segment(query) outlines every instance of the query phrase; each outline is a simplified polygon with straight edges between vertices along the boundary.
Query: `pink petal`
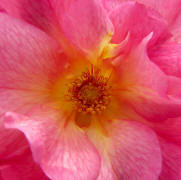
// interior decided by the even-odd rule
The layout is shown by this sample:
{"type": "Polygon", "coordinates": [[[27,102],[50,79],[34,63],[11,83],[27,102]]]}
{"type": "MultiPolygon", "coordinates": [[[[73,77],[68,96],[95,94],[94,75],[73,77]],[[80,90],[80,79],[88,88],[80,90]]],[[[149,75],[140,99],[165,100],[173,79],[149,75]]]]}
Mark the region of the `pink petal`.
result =
{"type": "Polygon", "coordinates": [[[134,88],[136,89],[130,89],[126,92],[122,91],[122,96],[120,97],[120,101],[121,101],[125,104],[127,104],[133,108],[137,114],[144,118],[144,119],[157,122],[165,120],[168,118],[173,118],[181,116],[181,103],[180,101],[176,101],[172,99],[166,98],[161,97],[156,94],[153,94],[149,92],[151,91],[141,88],[143,89],[138,89],[134,88]]]}
{"type": "Polygon", "coordinates": [[[101,165],[103,166],[101,170],[99,179],[106,179],[111,180],[111,178],[129,180],[133,179],[150,180],[156,180],[158,177],[161,170],[161,154],[159,144],[157,138],[152,130],[148,128],[142,124],[134,121],[126,121],[121,119],[119,120],[115,120],[112,124],[108,124],[106,128],[108,135],[106,136],[100,136],[100,133],[96,132],[94,126],[89,135],[93,140],[99,150],[103,160],[102,162],[107,164],[101,165]],[[113,172],[115,174],[109,174],[113,172]]]}
{"type": "Polygon", "coordinates": [[[102,4],[105,9],[109,12],[113,10],[119,6],[122,2],[128,1],[130,0],[99,0],[102,4]]]}
{"type": "Polygon", "coordinates": [[[2,169],[1,172],[2,178],[5,180],[49,180],[49,178],[45,176],[43,172],[37,164],[33,161],[32,156],[30,151],[31,150],[27,151],[21,156],[17,159],[11,162],[10,165],[2,169]]]}
{"type": "Polygon", "coordinates": [[[5,1],[7,0],[1,0],[0,3],[0,4],[7,12],[9,14],[12,16],[22,19],[31,24],[38,27],[39,28],[52,35],[54,34],[52,33],[58,30],[57,21],[56,17],[54,13],[53,8],[50,3],[49,0],[25,0],[27,1],[21,0],[23,1],[17,0],[11,0],[5,1]]]}
{"type": "Polygon", "coordinates": [[[181,45],[176,43],[166,43],[158,46],[156,46],[149,51],[149,55],[151,60],[156,64],[167,74],[176,76],[181,77],[181,45]]]}
{"type": "Polygon", "coordinates": [[[44,33],[33,26],[29,25],[22,21],[12,18],[5,14],[1,13],[0,16],[0,35],[1,33],[0,42],[0,107],[7,111],[11,110],[14,111],[18,111],[24,113],[33,107],[38,103],[47,101],[47,93],[51,84],[55,79],[55,78],[61,74],[64,67],[68,60],[63,56],[59,47],[55,42],[44,33]]]}
{"type": "Polygon", "coordinates": [[[21,1],[15,0],[11,0],[7,1],[5,0],[1,0],[0,2],[0,6],[4,9],[10,14],[16,17],[20,17],[20,11],[21,7],[19,6],[19,2],[21,1]]]}
{"type": "Polygon", "coordinates": [[[145,5],[154,9],[162,15],[167,21],[169,25],[169,28],[173,35],[173,37],[176,41],[181,42],[181,38],[180,34],[181,30],[180,26],[181,24],[181,0],[136,0],[139,2],[145,4],[145,5]]]}
{"type": "MultiPolygon", "coordinates": [[[[102,157],[101,166],[101,167],[98,178],[96,179],[99,180],[106,180],[104,179],[108,180],[112,180],[117,179],[117,175],[116,175],[111,163],[109,158],[108,157],[104,157],[103,153],[104,154],[100,149],[100,153],[102,157]]],[[[104,148],[105,147],[102,147],[102,151],[104,148]]]]}
{"type": "MultiPolygon", "coordinates": [[[[156,123],[152,122],[154,123],[149,123],[149,125],[158,135],[159,136],[166,140],[167,141],[171,143],[176,144],[180,146],[181,144],[181,116],[180,116],[176,118],[169,118],[165,119],[164,123],[163,121],[159,122],[157,121],[156,123]]],[[[169,112],[169,109],[168,110],[169,112]]]]}
{"type": "Polygon", "coordinates": [[[90,56],[99,56],[104,48],[104,43],[106,43],[110,40],[112,33],[112,25],[104,11],[101,6],[101,4],[96,1],[89,0],[83,1],[85,0],[72,1],[66,2],[66,1],[32,0],[21,1],[15,0],[5,1],[7,0],[2,0],[0,3],[1,6],[5,8],[8,12],[10,14],[36,26],[46,32],[57,40],[61,45],[64,50],[69,56],[73,57],[82,56],[82,54],[90,56]]]}
{"type": "Polygon", "coordinates": [[[181,13],[178,13],[178,15],[176,19],[174,21],[171,27],[170,28],[171,31],[173,35],[173,37],[175,41],[181,43],[181,13]]]}
{"type": "MultiPolygon", "coordinates": [[[[135,0],[139,3],[143,4],[148,8],[150,8],[157,12],[168,22],[169,28],[173,35],[175,40],[179,41],[180,43],[181,39],[180,33],[181,31],[180,25],[181,21],[181,1],[179,0],[135,0]]],[[[136,2],[133,0],[99,0],[103,5],[105,9],[109,12],[113,11],[124,2],[136,2]]]]}
{"type": "Polygon", "coordinates": [[[176,144],[180,146],[181,144],[181,117],[177,117],[179,118],[168,118],[165,122],[164,120],[164,124],[163,122],[157,123],[152,124],[151,126],[158,135],[167,141],[171,143],[176,144]]]}
{"type": "Polygon", "coordinates": [[[114,37],[113,35],[112,42],[115,43],[119,43],[124,40],[128,32],[130,33],[130,41],[128,45],[133,46],[137,44],[146,36],[152,32],[153,32],[153,35],[151,41],[149,42],[149,46],[155,44],[158,40],[161,41],[170,36],[168,30],[167,23],[158,13],[153,10],[147,8],[143,5],[136,3],[133,1],[129,1],[127,2],[121,3],[120,6],[119,6],[112,11],[109,16],[114,26],[115,30],[114,37]]]}
{"type": "Polygon", "coordinates": [[[178,101],[181,97],[181,79],[177,77],[171,76],[169,76],[168,79],[169,80],[168,83],[169,87],[168,85],[168,92],[169,96],[175,97],[178,101]]]}
{"type": "Polygon", "coordinates": [[[118,77],[120,77],[121,88],[120,89],[120,101],[127,103],[133,107],[138,114],[149,120],[159,121],[165,119],[169,117],[177,117],[181,115],[181,103],[173,101],[167,97],[168,89],[168,79],[166,75],[152,62],[148,59],[146,52],[146,46],[148,41],[150,37],[149,36],[144,39],[140,45],[133,50],[127,58],[125,57],[117,64],[118,70],[117,68],[118,77]]]}
{"type": "Polygon", "coordinates": [[[5,161],[7,161],[13,158],[22,154],[28,148],[29,148],[28,144],[24,136],[20,131],[16,130],[6,129],[3,124],[2,119],[4,118],[2,118],[4,110],[3,110],[0,108],[0,144],[0,167],[1,167],[6,164],[5,161]]]}
{"type": "Polygon", "coordinates": [[[2,126],[2,122],[0,125],[0,135],[1,133],[0,140],[0,166],[6,163],[5,161],[17,156],[21,155],[28,147],[28,144],[24,136],[20,131],[16,130],[6,129],[3,127],[2,126]]]}
{"type": "MultiPolygon", "coordinates": [[[[100,56],[105,44],[109,41],[113,32],[112,25],[100,3],[97,2],[99,1],[85,0],[78,0],[74,1],[72,0],[68,2],[64,1],[56,1],[56,6],[57,10],[56,10],[62,32],[66,39],[79,51],[86,55],[88,55],[88,58],[96,58],[100,56]]],[[[64,46],[65,43],[61,45],[64,46]]],[[[68,52],[71,53],[73,52],[68,52]]]]}
{"type": "Polygon", "coordinates": [[[130,52],[128,56],[124,57],[120,57],[120,59],[116,65],[117,72],[117,76],[120,77],[121,86],[124,88],[128,89],[130,87],[143,87],[148,88],[153,91],[163,96],[165,96],[165,95],[167,91],[168,83],[167,76],[152,62],[150,60],[147,55],[147,45],[152,36],[152,34],[149,35],[143,39],[141,43],[130,52]]]}
{"type": "Polygon", "coordinates": [[[160,144],[162,152],[163,159],[162,172],[161,172],[159,180],[180,180],[181,178],[181,147],[169,142],[164,140],[165,139],[160,138],[160,144]]]}
{"type": "Polygon", "coordinates": [[[96,150],[89,140],[85,133],[70,122],[66,128],[61,129],[61,120],[59,116],[59,123],[52,119],[47,117],[45,118],[35,118],[35,120],[30,119],[14,113],[7,113],[5,117],[5,124],[7,128],[16,128],[22,131],[26,136],[31,146],[31,147],[35,161],[38,162],[49,178],[56,180],[64,179],[68,180],[75,179],[79,180],[90,179],[96,179],[100,168],[100,158],[96,150]]]}
{"type": "Polygon", "coordinates": [[[0,12],[6,12],[6,10],[0,6],[0,12]]]}
{"type": "Polygon", "coordinates": [[[179,0],[137,0],[137,1],[146,5],[154,9],[160,13],[168,22],[170,24],[172,24],[174,22],[181,10],[181,1],[179,0]]]}

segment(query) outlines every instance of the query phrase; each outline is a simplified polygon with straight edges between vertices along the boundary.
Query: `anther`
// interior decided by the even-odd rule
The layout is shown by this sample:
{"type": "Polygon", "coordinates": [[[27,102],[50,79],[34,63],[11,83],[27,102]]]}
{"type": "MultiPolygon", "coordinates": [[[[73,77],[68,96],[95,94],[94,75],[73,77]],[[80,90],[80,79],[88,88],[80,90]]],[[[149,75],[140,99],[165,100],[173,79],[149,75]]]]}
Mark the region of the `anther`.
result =
{"type": "Polygon", "coordinates": [[[69,101],[73,102],[75,105],[75,109],[80,113],[85,113],[93,115],[97,113],[99,114],[106,109],[110,101],[111,97],[110,93],[111,89],[109,85],[109,82],[107,77],[102,76],[100,70],[92,66],[90,71],[84,72],[77,78],[72,82],[68,89],[68,93],[66,96],[66,100],[69,101]]]}

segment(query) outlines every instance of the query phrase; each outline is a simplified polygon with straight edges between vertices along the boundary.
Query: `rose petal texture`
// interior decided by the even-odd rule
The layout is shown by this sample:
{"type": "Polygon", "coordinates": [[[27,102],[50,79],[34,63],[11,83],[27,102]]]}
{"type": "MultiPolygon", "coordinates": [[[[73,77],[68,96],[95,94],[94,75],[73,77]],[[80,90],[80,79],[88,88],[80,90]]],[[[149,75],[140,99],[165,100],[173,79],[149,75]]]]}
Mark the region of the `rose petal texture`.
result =
{"type": "MultiPolygon", "coordinates": [[[[157,20],[157,23],[163,23],[162,26],[157,26],[155,23],[155,29],[159,30],[163,29],[159,27],[164,27],[165,21],[167,22],[169,31],[170,31],[172,35],[172,39],[175,40],[180,43],[181,42],[181,38],[180,34],[181,30],[180,26],[181,22],[181,17],[180,13],[181,9],[181,0],[135,0],[100,0],[100,1],[108,12],[111,14],[113,11],[113,14],[117,14],[119,16],[123,16],[118,12],[122,12],[117,10],[120,5],[120,7],[126,4],[133,4],[137,2],[146,6],[147,11],[147,15],[145,14],[147,16],[148,16],[150,21],[148,22],[151,23],[144,26],[145,21],[138,21],[135,25],[136,28],[139,23],[143,24],[140,26],[137,27],[143,27],[141,26],[143,25],[144,28],[140,28],[137,32],[141,29],[142,29],[142,32],[149,29],[149,27],[153,27],[153,21],[157,20]]],[[[144,10],[142,9],[143,10],[139,12],[134,16],[130,20],[133,25],[132,19],[134,19],[134,23],[136,18],[137,20],[139,17],[140,12],[143,12],[143,13],[141,13],[143,19],[147,19],[144,16],[144,10]]],[[[162,33],[162,39],[167,33],[165,34],[164,32],[164,36],[162,33]]],[[[127,11],[123,10],[123,15],[127,11]]],[[[118,22],[120,20],[114,20],[114,22],[118,22]]],[[[125,18],[129,20],[129,19],[129,16],[125,18]]],[[[121,31],[120,28],[119,31],[121,31]]],[[[167,34],[169,35],[168,37],[171,35],[167,34]]]]}
{"type": "Polygon", "coordinates": [[[181,164],[180,166],[181,158],[181,147],[175,144],[164,140],[165,139],[160,138],[160,143],[162,151],[163,160],[162,171],[160,175],[159,180],[179,180],[181,177],[181,164]]]}
{"type": "MultiPolygon", "coordinates": [[[[12,9],[11,2],[2,0],[7,11],[12,15],[23,19],[36,27],[1,14],[0,18],[1,26],[0,31],[2,35],[0,43],[0,56],[3,60],[0,64],[0,100],[2,104],[2,114],[7,111],[14,111],[25,115],[20,115],[16,113],[7,113],[5,117],[5,126],[12,129],[5,130],[0,123],[0,130],[4,137],[12,136],[6,142],[0,139],[0,143],[4,148],[0,148],[0,154],[4,158],[4,162],[10,161],[27,149],[27,142],[20,132],[13,129],[19,129],[24,133],[31,147],[34,159],[39,165],[34,164],[29,155],[25,160],[20,159],[15,163],[3,168],[0,178],[10,179],[14,176],[33,179],[37,176],[39,180],[45,178],[40,169],[39,164],[50,179],[58,179],[135,179],[151,180],[156,179],[166,179],[179,180],[181,175],[180,156],[180,118],[181,112],[180,105],[180,71],[179,67],[180,59],[180,45],[174,42],[164,42],[169,36],[168,29],[172,32],[173,40],[180,41],[180,30],[179,1],[167,1],[167,5],[160,1],[139,1],[142,5],[132,2],[120,1],[109,1],[110,7],[104,3],[110,11],[109,16],[114,26],[115,32],[112,42],[121,42],[130,33],[128,46],[133,48],[128,56],[120,57],[115,62],[118,73],[122,80],[122,87],[120,99],[120,104],[125,104],[134,109],[137,116],[131,121],[120,120],[115,122],[108,127],[104,127],[110,134],[109,138],[103,137],[95,131],[90,137],[80,129],[71,124],[65,129],[61,127],[65,119],[60,116],[47,112],[48,116],[45,116],[44,108],[39,108],[39,104],[50,105],[47,91],[56,77],[60,75],[67,62],[67,56],[63,54],[57,42],[38,29],[43,30],[56,39],[68,55],[74,58],[85,56],[90,59],[99,57],[104,47],[104,43],[109,42],[112,31],[111,23],[98,1],[66,1],[51,1],[14,1],[17,8],[12,9]],[[19,171],[28,162],[30,168],[35,166],[35,171],[30,178],[19,171]],[[144,125],[133,120],[143,121],[155,131],[159,137],[159,143],[153,131],[144,125]],[[141,40],[152,31],[153,35],[141,40]],[[121,2],[115,10],[114,5],[121,2]],[[134,17],[136,24],[131,22],[134,17]],[[140,28],[142,33],[137,34],[140,28]],[[93,141],[95,148],[89,140],[93,141]],[[95,140],[99,136],[99,142],[95,140]],[[161,169],[161,159],[162,161],[162,172],[161,169]],[[89,22],[85,17],[89,17],[89,22]],[[147,56],[147,46],[149,55],[147,56]],[[21,8],[17,7],[21,4],[21,8]]],[[[26,168],[24,173],[31,171],[26,168]]]]}
{"type": "Polygon", "coordinates": [[[175,21],[179,15],[181,10],[181,1],[179,0],[138,0],[138,2],[142,3],[154,9],[158,12],[166,19],[170,26],[171,25],[175,22],[175,21]]]}
{"type": "Polygon", "coordinates": [[[5,0],[1,0],[0,4],[7,12],[9,14],[14,17],[22,19],[29,23],[34,25],[48,33],[52,35],[54,31],[58,31],[56,29],[57,20],[50,1],[48,0],[38,0],[40,1],[33,0],[29,0],[25,1],[21,0],[11,0],[7,1],[5,0]]]}
{"type": "MultiPolygon", "coordinates": [[[[28,144],[23,134],[23,133],[18,130],[14,129],[10,129],[4,128],[4,127],[1,121],[1,131],[0,141],[1,145],[0,152],[0,173],[2,177],[0,179],[5,180],[32,180],[37,179],[48,180],[48,179],[40,168],[34,161],[31,154],[28,144]]],[[[2,122],[2,117],[1,120],[2,122]]]]}
{"type": "Polygon", "coordinates": [[[119,6],[110,13],[109,16],[114,26],[115,30],[112,40],[113,43],[119,43],[124,40],[129,31],[130,37],[129,36],[130,39],[129,46],[133,46],[141,42],[142,39],[146,36],[152,32],[153,32],[153,35],[151,41],[149,42],[149,46],[153,45],[157,42],[158,44],[158,40],[160,42],[169,37],[168,27],[167,23],[157,12],[152,9],[147,8],[143,5],[138,3],[132,2],[128,1],[130,2],[125,2],[120,4],[120,6],[119,6]]]}
{"type": "Polygon", "coordinates": [[[177,77],[171,76],[169,76],[169,81],[168,85],[169,83],[168,92],[169,96],[170,96],[178,100],[179,99],[180,101],[181,95],[181,79],[177,77]]]}
{"type": "Polygon", "coordinates": [[[36,28],[21,21],[10,17],[5,14],[0,14],[0,22],[1,26],[0,31],[1,35],[0,48],[0,58],[4,60],[0,60],[0,95],[1,107],[5,113],[5,111],[10,110],[22,113],[26,113],[33,109],[35,105],[42,103],[49,103],[48,93],[50,85],[54,81],[56,77],[60,75],[67,61],[63,55],[56,42],[41,31],[36,28]]]}
{"type": "MultiPolygon", "coordinates": [[[[156,137],[154,133],[150,129],[139,123],[126,121],[114,123],[109,128],[110,133],[108,140],[107,138],[97,141],[100,135],[95,132],[91,132],[91,138],[96,136],[96,140],[97,144],[99,150],[104,151],[104,149],[107,153],[106,155],[101,151],[103,162],[108,158],[108,162],[102,166],[100,174],[98,179],[111,179],[115,173],[117,178],[124,178],[129,179],[135,177],[138,179],[152,180],[156,178],[159,174],[161,169],[161,155],[159,145],[156,137]],[[110,165],[111,168],[105,167],[110,165]],[[140,139],[139,143],[136,139],[140,139]],[[112,170],[113,174],[109,174],[112,170]],[[140,173],[140,168],[143,170],[140,173]],[[99,143],[103,143],[100,146],[99,143]],[[123,157],[119,159],[117,157],[123,157]],[[139,161],[137,159],[138,157],[139,161]]],[[[91,149],[86,142],[81,138],[74,131],[71,126],[71,133],[69,132],[68,136],[72,136],[70,142],[67,139],[65,133],[63,142],[59,148],[57,141],[61,142],[61,137],[59,136],[56,141],[52,144],[52,132],[56,132],[55,131],[51,124],[51,132],[49,135],[49,131],[46,125],[47,121],[46,122],[44,118],[42,122],[28,120],[24,117],[18,115],[14,113],[7,113],[5,117],[5,123],[6,127],[11,128],[16,128],[21,129],[25,133],[31,144],[32,150],[38,157],[39,161],[42,163],[42,167],[47,166],[51,165],[51,163],[55,162],[54,155],[58,154],[58,157],[55,157],[60,169],[61,164],[65,166],[63,171],[56,176],[56,165],[53,169],[50,166],[48,171],[51,173],[51,170],[54,172],[52,176],[50,175],[49,176],[54,179],[73,179],[83,179],[78,172],[74,178],[73,172],[66,173],[67,170],[70,169],[72,162],[79,162],[79,158],[86,157],[86,162],[93,162],[94,168],[96,165],[91,155],[90,151],[91,149]],[[71,156],[71,152],[68,151],[76,148],[67,148],[66,146],[66,142],[71,144],[68,145],[71,147],[76,139],[78,139],[81,141],[81,145],[77,142],[75,142],[77,147],[81,147],[81,152],[82,156],[80,154],[71,156]],[[44,160],[40,159],[46,157],[46,153],[45,150],[48,151],[48,160],[51,152],[51,148],[45,148],[46,144],[44,147],[44,151],[40,148],[44,145],[43,141],[51,143],[48,146],[52,145],[54,150],[53,157],[51,157],[51,162],[44,160]],[[61,158],[62,152],[64,145],[66,148],[66,154],[61,158]],[[82,150],[88,149],[88,157],[83,154],[82,150]],[[30,130],[29,125],[30,123],[34,130],[30,130]],[[45,134],[39,135],[46,129],[45,134]],[[71,164],[67,165],[72,157],[71,164]],[[40,136],[44,139],[39,141],[40,136]],[[66,161],[68,157],[69,157],[69,161],[66,161]],[[42,123],[43,127],[42,126],[38,123],[42,123]],[[76,161],[73,161],[75,157],[76,161]],[[47,163],[43,165],[43,162],[47,163]],[[49,139],[46,141],[47,137],[49,139]],[[42,157],[42,152],[44,154],[42,157]],[[39,128],[43,128],[40,130],[39,128]],[[38,156],[38,152],[40,153],[38,156]],[[62,161],[61,159],[65,159],[62,161]]],[[[91,177],[92,173],[87,175],[87,179],[94,179],[91,177]]],[[[97,128],[93,128],[94,131],[97,128]]],[[[76,153],[80,151],[77,150],[76,153]]],[[[81,162],[77,164],[82,164],[81,162]]]]}
{"type": "Polygon", "coordinates": [[[168,118],[166,121],[158,123],[149,124],[150,127],[156,132],[158,137],[159,137],[159,143],[161,148],[162,154],[162,171],[159,177],[159,180],[167,179],[170,180],[179,180],[181,176],[181,169],[180,156],[181,148],[180,150],[181,140],[181,133],[180,135],[181,129],[181,118],[179,117],[177,118],[168,118]]]}
{"type": "Polygon", "coordinates": [[[64,1],[51,1],[47,0],[35,1],[37,0],[20,1],[16,0],[15,2],[7,1],[9,2],[3,0],[0,4],[13,16],[17,16],[26,21],[40,28],[51,35],[59,42],[66,53],[73,58],[84,56],[89,59],[93,58],[100,56],[105,44],[110,40],[110,37],[113,32],[113,27],[104,10],[98,2],[94,0],[85,0],[72,1],[72,0],[68,2],[64,1]]]}
{"type": "MultiPolygon", "coordinates": [[[[1,41],[3,49],[1,55],[4,61],[1,61],[3,67],[0,72],[4,75],[6,72],[6,79],[1,77],[0,81],[2,88],[1,98],[4,103],[0,105],[7,111],[9,109],[31,116],[32,112],[38,109],[36,105],[40,103],[47,104],[49,103],[43,91],[49,87],[47,83],[51,82],[49,78],[52,80],[57,76],[61,73],[61,68],[63,68],[64,61],[62,62],[59,55],[55,53],[57,50],[57,46],[55,42],[49,38],[43,33],[31,26],[23,22],[11,18],[4,14],[0,15],[0,21],[6,21],[6,24],[1,23],[2,28],[1,29],[3,36],[1,41]],[[24,48],[16,51],[17,45],[24,48]],[[17,99],[18,103],[14,105],[13,101],[17,99]],[[5,41],[8,34],[9,41],[5,41]],[[8,104],[3,98],[9,99],[8,100],[8,104]],[[12,81],[12,79],[16,79],[20,81],[12,81]],[[13,39],[21,36],[22,38],[15,39],[13,39]],[[36,37],[40,38],[38,42],[36,37]],[[50,42],[52,46],[48,46],[50,42]],[[21,97],[24,93],[24,98],[21,97]],[[48,61],[50,57],[51,61],[48,61]],[[22,98],[22,101],[18,100],[22,98]],[[27,81],[29,78],[30,82],[27,81]],[[8,93],[8,98],[7,97],[7,91],[8,93]],[[42,59],[43,65],[41,62],[42,59]]],[[[34,158],[41,164],[50,178],[57,179],[65,178],[66,179],[71,179],[74,177],[78,179],[93,179],[98,175],[99,167],[99,157],[96,151],[83,133],[78,131],[74,144],[72,144],[73,138],[68,136],[66,141],[62,136],[60,146],[57,146],[58,150],[54,151],[56,146],[56,140],[60,135],[52,140],[46,140],[45,144],[40,147],[39,143],[35,147],[35,151],[33,145],[32,152],[36,151],[34,158]],[[45,147],[49,146],[48,142],[50,143],[55,143],[51,151],[56,155],[50,157],[47,151],[44,161],[40,156],[45,147]],[[67,152],[68,148],[70,152],[69,156],[76,159],[69,161],[67,152]],[[58,164],[55,167],[51,165],[60,157],[58,164]],[[82,165],[83,159],[87,156],[88,164],[86,160],[82,165]],[[73,151],[77,148],[81,148],[82,151],[73,151]],[[76,166],[78,161],[80,161],[79,166],[75,169],[76,166]],[[64,149],[58,149],[63,145],[64,149]],[[63,166],[58,166],[60,162],[63,166]],[[43,161],[43,166],[40,161],[40,160],[43,161]],[[54,157],[54,161],[50,158],[54,157]],[[79,156],[79,160],[75,158],[79,156]],[[86,147],[82,149],[85,144],[86,147]],[[95,173],[89,173],[93,171],[95,173]],[[58,155],[62,154],[62,156],[58,155]]],[[[40,137],[34,134],[37,137],[44,138],[43,133],[40,137]]],[[[49,131],[50,135],[54,129],[50,129],[49,131]]],[[[32,128],[37,126],[32,124],[32,128]]],[[[37,133],[42,130],[37,129],[37,133]]],[[[27,129],[31,126],[27,125],[27,129]]],[[[48,126],[53,128],[53,126],[49,125],[48,126]]],[[[38,140],[34,142],[36,144],[38,140]]],[[[44,142],[40,140],[40,142],[44,142]]]]}
{"type": "Polygon", "coordinates": [[[1,133],[0,140],[0,160],[0,166],[2,166],[4,164],[3,161],[15,156],[17,156],[26,150],[28,146],[24,137],[22,133],[16,130],[7,130],[6,127],[5,129],[2,121],[3,111],[0,107],[0,135],[1,133]]]}
{"type": "Polygon", "coordinates": [[[49,180],[49,178],[45,176],[43,172],[37,164],[33,161],[31,153],[29,149],[19,157],[10,161],[8,166],[4,167],[1,171],[2,178],[5,180],[39,180],[37,179],[45,180],[49,180]]]}
{"type": "Polygon", "coordinates": [[[157,134],[159,138],[159,141],[162,153],[162,171],[159,177],[159,180],[165,179],[172,180],[179,180],[181,176],[181,165],[180,160],[181,160],[180,156],[181,148],[180,150],[181,140],[181,133],[180,135],[181,127],[181,119],[180,117],[178,118],[170,118],[163,122],[159,123],[154,123],[151,125],[150,125],[157,134]]]}
{"type": "Polygon", "coordinates": [[[173,35],[173,38],[176,42],[181,43],[181,16],[179,12],[177,16],[177,17],[173,22],[172,26],[170,28],[173,35]]]}
{"type": "Polygon", "coordinates": [[[56,180],[63,179],[95,179],[98,175],[100,167],[100,158],[95,148],[89,140],[85,133],[79,129],[73,124],[69,125],[66,129],[60,129],[54,121],[45,117],[41,119],[41,117],[36,118],[33,120],[15,113],[7,113],[5,117],[5,126],[8,128],[16,128],[24,132],[30,144],[33,154],[34,158],[41,166],[44,170],[47,175],[52,179],[56,180]],[[28,128],[31,126],[33,128],[28,128]]]}
{"type": "Polygon", "coordinates": [[[161,14],[162,17],[167,20],[169,27],[169,28],[172,33],[173,37],[177,42],[181,42],[181,38],[180,34],[181,30],[180,26],[181,22],[181,17],[180,13],[181,9],[181,0],[138,0],[139,3],[143,3],[144,4],[148,7],[150,7],[154,9],[161,14]]]}
{"type": "Polygon", "coordinates": [[[169,42],[159,45],[156,46],[149,51],[149,55],[150,59],[162,69],[166,74],[174,76],[181,77],[181,44],[179,44],[174,42],[170,43],[172,42],[167,43],[169,42]]]}
{"type": "Polygon", "coordinates": [[[133,121],[128,121],[120,119],[104,127],[108,135],[104,136],[97,131],[99,127],[93,125],[88,132],[90,139],[92,140],[99,151],[102,157],[102,165],[98,180],[99,179],[101,180],[105,179],[109,180],[116,179],[127,179],[125,180],[133,179],[152,180],[157,179],[161,170],[162,159],[161,154],[160,147],[157,138],[155,134],[151,129],[140,123],[133,121]]]}
{"type": "MultiPolygon", "coordinates": [[[[0,166],[2,166],[6,164],[10,159],[18,156],[28,149],[28,145],[26,140],[23,134],[20,132],[16,130],[9,130],[5,129],[3,124],[1,121],[0,130],[1,135],[0,138],[0,166]]],[[[1,120],[2,122],[2,117],[1,120]]]]}
{"type": "Polygon", "coordinates": [[[135,48],[130,52],[128,56],[121,58],[121,57],[116,60],[117,75],[120,79],[121,84],[120,87],[120,103],[127,104],[131,105],[136,112],[144,118],[148,120],[155,121],[161,121],[166,119],[169,117],[176,117],[180,116],[181,108],[180,101],[175,101],[171,98],[169,98],[168,94],[168,77],[151,61],[147,55],[147,45],[150,39],[152,34],[150,34],[135,48]]]}
{"type": "Polygon", "coordinates": [[[56,6],[57,4],[56,10],[60,25],[63,32],[63,33],[70,42],[79,49],[87,53],[92,57],[95,58],[101,55],[101,51],[104,46],[103,45],[109,41],[111,36],[113,32],[112,25],[106,14],[104,10],[97,1],[93,0],[80,0],[76,1],[71,1],[68,3],[64,1],[56,1],[56,6]],[[94,51],[99,51],[97,52],[94,51]]]}
{"type": "MultiPolygon", "coordinates": [[[[181,9],[181,1],[179,0],[135,0],[138,2],[147,6],[148,7],[150,7],[158,12],[167,20],[169,24],[175,23],[175,21],[178,17],[181,9]]],[[[100,0],[105,8],[109,11],[111,11],[118,7],[121,3],[126,2],[136,2],[133,0],[100,0]]]]}
{"type": "MultiPolygon", "coordinates": [[[[61,52],[57,51],[59,46],[50,38],[42,32],[32,26],[1,13],[0,16],[0,31],[1,35],[0,46],[0,99],[1,117],[6,111],[10,110],[18,112],[25,114],[33,110],[40,102],[49,103],[47,96],[47,90],[49,86],[53,80],[62,70],[61,70],[66,62],[66,57],[63,62],[61,52]]],[[[1,134],[0,139],[1,146],[0,151],[0,155],[2,160],[8,159],[18,155],[22,153],[28,146],[23,134],[15,130],[6,130],[3,126],[1,118],[0,120],[0,130],[1,134]]]]}

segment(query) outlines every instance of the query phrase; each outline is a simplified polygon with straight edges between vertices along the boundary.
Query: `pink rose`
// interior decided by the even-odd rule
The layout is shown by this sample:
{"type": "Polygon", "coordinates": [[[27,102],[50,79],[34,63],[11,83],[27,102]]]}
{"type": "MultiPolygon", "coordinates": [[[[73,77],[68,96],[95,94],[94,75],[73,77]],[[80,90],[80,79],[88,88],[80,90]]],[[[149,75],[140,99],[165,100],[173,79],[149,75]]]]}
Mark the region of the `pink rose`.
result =
{"type": "Polygon", "coordinates": [[[181,180],[181,61],[181,0],[46,0],[0,0],[0,110],[1,114],[0,125],[0,180],[108,180],[118,179],[123,180],[181,180]]]}

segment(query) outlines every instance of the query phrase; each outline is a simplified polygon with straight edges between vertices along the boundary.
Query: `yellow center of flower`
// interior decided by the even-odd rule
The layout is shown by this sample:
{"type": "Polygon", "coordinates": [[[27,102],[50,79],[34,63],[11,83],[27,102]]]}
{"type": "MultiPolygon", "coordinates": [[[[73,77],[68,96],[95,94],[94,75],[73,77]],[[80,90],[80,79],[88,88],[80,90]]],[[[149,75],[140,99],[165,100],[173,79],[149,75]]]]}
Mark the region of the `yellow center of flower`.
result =
{"type": "Polygon", "coordinates": [[[109,84],[108,78],[104,77],[105,76],[100,75],[100,71],[97,69],[93,69],[93,67],[91,71],[83,72],[80,77],[74,79],[70,86],[68,90],[67,99],[69,101],[73,102],[74,104],[75,109],[79,112],[92,114],[101,113],[106,109],[109,104],[111,99],[111,95],[110,93],[111,87],[109,84]]]}

